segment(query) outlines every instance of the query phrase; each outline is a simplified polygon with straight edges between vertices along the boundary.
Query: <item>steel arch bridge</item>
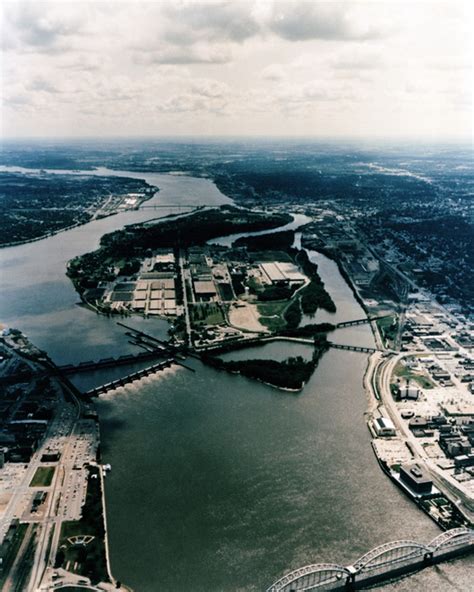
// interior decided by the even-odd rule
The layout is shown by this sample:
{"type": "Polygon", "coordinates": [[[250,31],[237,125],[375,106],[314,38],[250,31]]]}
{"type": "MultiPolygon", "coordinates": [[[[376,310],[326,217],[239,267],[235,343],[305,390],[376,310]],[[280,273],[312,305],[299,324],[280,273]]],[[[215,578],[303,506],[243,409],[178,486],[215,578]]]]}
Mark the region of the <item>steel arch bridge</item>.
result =
{"type": "Polygon", "coordinates": [[[386,572],[388,578],[390,573],[406,567],[410,568],[410,564],[420,566],[434,562],[445,553],[455,552],[463,547],[468,552],[474,550],[474,529],[465,527],[448,530],[439,535],[428,544],[424,544],[409,540],[397,540],[378,546],[362,556],[353,565],[346,567],[331,563],[312,564],[293,571],[284,576],[268,588],[267,592],[286,592],[336,590],[342,590],[349,584],[357,582],[359,577],[364,581],[373,577],[379,577],[386,572]]]}
{"type": "Polygon", "coordinates": [[[353,567],[356,573],[366,572],[398,563],[423,557],[432,552],[429,546],[414,541],[406,540],[397,540],[379,546],[373,549],[361,557],[354,563],[353,567]]]}
{"type": "Polygon", "coordinates": [[[473,529],[462,527],[464,528],[457,528],[446,531],[434,538],[428,545],[434,553],[450,548],[462,545],[474,545],[474,531],[473,529]]]}
{"type": "Polygon", "coordinates": [[[348,569],[342,566],[335,564],[313,564],[298,569],[285,575],[268,589],[267,592],[286,592],[302,590],[323,590],[332,584],[342,582],[346,580],[350,577],[350,573],[348,569]]]}

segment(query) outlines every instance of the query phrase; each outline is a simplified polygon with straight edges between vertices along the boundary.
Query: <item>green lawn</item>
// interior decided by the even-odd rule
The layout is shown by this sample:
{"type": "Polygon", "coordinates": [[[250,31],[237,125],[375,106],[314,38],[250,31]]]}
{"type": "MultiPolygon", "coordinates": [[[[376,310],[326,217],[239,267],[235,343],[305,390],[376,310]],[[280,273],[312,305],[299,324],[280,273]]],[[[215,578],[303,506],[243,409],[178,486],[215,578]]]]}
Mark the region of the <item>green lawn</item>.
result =
{"type": "Polygon", "coordinates": [[[386,316],[388,317],[381,318],[376,321],[379,331],[386,346],[390,346],[395,338],[397,334],[398,328],[398,322],[396,316],[386,316]]]}
{"type": "Polygon", "coordinates": [[[47,487],[51,484],[55,471],[55,467],[39,467],[36,471],[30,483],[30,487],[47,487]]]}
{"type": "Polygon", "coordinates": [[[225,319],[220,307],[214,303],[203,303],[199,304],[195,304],[190,307],[191,318],[193,325],[199,326],[206,325],[217,325],[223,323],[225,319]]]}
{"type": "Polygon", "coordinates": [[[261,302],[258,303],[257,306],[258,311],[261,316],[266,316],[281,315],[287,306],[288,306],[289,302],[285,300],[285,301],[261,302]]]}
{"type": "Polygon", "coordinates": [[[416,373],[409,368],[403,364],[399,362],[396,366],[393,373],[393,378],[399,378],[406,379],[411,381],[415,381],[421,388],[425,389],[429,389],[433,388],[434,384],[428,377],[422,374],[416,373]]]}
{"type": "Polygon", "coordinates": [[[55,567],[65,567],[70,561],[70,568],[74,573],[90,577],[93,583],[108,581],[106,565],[104,537],[105,538],[101,492],[101,482],[99,476],[99,467],[89,467],[89,473],[86,500],[82,510],[82,518],[78,521],[64,521],[61,526],[61,533],[59,549],[55,561],[55,567]],[[71,537],[89,535],[94,537],[90,543],[85,546],[74,546],[67,540],[71,537]]]}
{"type": "Polygon", "coordinates": [[[286,326],[286,322],[282,317],[283,311],[288,307],[289,301],[284,301],[262,302],[257,304],[257,309],[260,316],[259,320],[262,324],[272,331],[278,331],[284,329],[286,326]]]}

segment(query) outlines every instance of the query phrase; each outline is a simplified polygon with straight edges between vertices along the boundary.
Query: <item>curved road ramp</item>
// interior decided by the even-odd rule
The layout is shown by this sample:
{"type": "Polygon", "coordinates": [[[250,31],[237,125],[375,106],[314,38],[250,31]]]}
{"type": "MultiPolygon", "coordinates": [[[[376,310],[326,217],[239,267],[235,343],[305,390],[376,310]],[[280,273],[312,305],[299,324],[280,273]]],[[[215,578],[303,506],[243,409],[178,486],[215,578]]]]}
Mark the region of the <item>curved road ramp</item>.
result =
{"type": "Polygon", "coordinates": [[[288,573],[268,588],[267,592],[328,591],[357,590],[420,570],[426,567],[459,555],[465,555],[474,551],[474,529],[466,528],[455,528],[441,534],[427,544],[406,540],[400,540],[387,543],[375,548],[361,557],[352,565],[346,567],[335,564],[317,564],[309,565],[288,573]]]}

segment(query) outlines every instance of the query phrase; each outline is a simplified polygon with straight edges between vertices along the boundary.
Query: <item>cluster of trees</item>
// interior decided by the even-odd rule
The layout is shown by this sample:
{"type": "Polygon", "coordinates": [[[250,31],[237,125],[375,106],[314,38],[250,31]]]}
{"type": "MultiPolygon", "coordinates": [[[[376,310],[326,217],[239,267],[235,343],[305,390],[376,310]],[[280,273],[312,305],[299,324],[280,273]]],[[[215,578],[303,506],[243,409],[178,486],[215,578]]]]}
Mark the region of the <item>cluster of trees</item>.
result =
{"type": "Polygon", "coordinates": [[[254,359],[235,361],[224,361],[218,358],[210,356],[203,356],[203,361],[219,369],[225,370],[234,373],[239,373],[246,377],[264,382],[280,388],[295,390],[301,390],[309,379],[314,371],[321,357],[328,347],[326,339],[323,335],[315,344],[315,349],[312,359],[307,360],[299,356],[295,357],[291,357],[281,362],[265,359],[254,359]]]}
{"type": "Polygon", "coordinates": [[[296,329],[299,325],[302,318],[302,314],[300,302],[299,298],[295,298],[295,300],[289,305],[284,314],[284,318],[286,322],[288,329],[296,329]]]}
{"type": "Polygon", "coordinates": [[[288,230],[261,235],[245,237],[241,237],[232,243],[233,248],[242,247],[246,247],[248,251],[278,250],[287,251],[291,248],[294,242],[294,231],[288,230]]]}
{"type": "Polygon", "coordinates": [[[319,307],[331,312],[336,312],[336,306],[330,295],[326,290],[317,269],[317,265],[310,261],[306,251],[303,249],[298,252],[296,258],[297,262],[302,268],[304,272],[310,279],[310,284],[302,291],[301,302],[301,306],[304,313],[311,315],[315,313],[319,307]]]}
{"type": "Polygon", "coordinates": [[[135,255],[143,256],[144,252],[149,248],[174,247],[178,245],[182,247],[204,244],[210,239],[239,232],[250,232],[274,228],[283,225],[291,220],[291,216],[284,214],[265,215],[228,206],[220,209],[200,211],[182,218],[165,220],[152,225],[144,224],[129,226],[124,229],[103,236],[101,240],[101,248],[120,257],[135,255]]]}
{"type": "Polygon", "coordinates": [[[295,337],[310,338],[314,337],[316,339],[320,336],[325,334],[331,331],[335,330],[336,326],[330,323],[321,323],[317,324],[310,324],[300,327],[292,328],[288,328],[281,331],[279,333],[284,336],[295,337]]]}
{"type": "Polygon", "coordinates": [[[284,286],[280,286],[273,285],[269,286],[266,286],[265,289],[257,294],[258,301],[265,302],[283,300],[287,300],[291,298],[295,290],[295,287],[284,286]]]}

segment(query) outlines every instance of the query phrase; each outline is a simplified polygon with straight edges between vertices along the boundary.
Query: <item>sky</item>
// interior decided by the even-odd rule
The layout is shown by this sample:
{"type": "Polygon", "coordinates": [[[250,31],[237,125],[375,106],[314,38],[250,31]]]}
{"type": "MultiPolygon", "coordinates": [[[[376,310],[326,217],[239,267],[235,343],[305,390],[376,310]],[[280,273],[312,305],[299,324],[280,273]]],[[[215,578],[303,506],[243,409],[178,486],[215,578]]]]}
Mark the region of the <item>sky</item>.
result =
{"type": "Polygon", "coordinates": [[[336,1],[280,0],[108,1],[66,0],[53,2],[8,0],[1,5],[1,83],[0,132],[3,137],[240,136],[375,137],[379,138],[472,139],[473,129],[473,48],[474,2],[461,0],[396,0],[336,1]]]}

